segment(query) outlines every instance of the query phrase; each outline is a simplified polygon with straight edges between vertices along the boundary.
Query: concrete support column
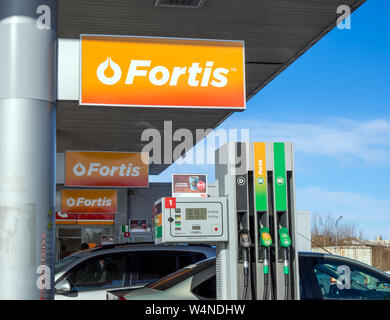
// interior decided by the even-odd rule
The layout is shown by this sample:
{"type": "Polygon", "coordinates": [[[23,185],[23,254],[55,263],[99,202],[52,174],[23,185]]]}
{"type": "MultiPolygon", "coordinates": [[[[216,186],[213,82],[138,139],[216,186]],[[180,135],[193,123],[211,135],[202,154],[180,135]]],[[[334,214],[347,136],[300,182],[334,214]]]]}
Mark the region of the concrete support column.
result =
{"type": "Polygon", "coordinates": [[[57,6],[56,0],[2,0],[0,4],[0,299],[49,299],[53,297],[54,258],[54,223],[56,127],[55,107],[56,97],[56,17],[57,6]],[[42,285],[45,279],[45,289],[42,285]]]}

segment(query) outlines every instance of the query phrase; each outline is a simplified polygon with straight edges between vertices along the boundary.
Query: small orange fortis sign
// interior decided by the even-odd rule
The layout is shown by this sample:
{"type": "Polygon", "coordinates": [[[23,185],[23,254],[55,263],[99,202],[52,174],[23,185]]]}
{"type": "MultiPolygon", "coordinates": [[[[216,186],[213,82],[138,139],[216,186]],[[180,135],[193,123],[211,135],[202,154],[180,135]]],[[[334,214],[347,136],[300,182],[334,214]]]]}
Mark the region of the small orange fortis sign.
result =
{"type": "Polygon", "coordinates": [[[149,169],[149,155],[145,153],[111,152],[75,151],[65,151],[65,186],[102,187],[148,187],[149,169]]]}
{"type": "Polygon", "coordinates": [[[87,105],[132,106],[145,107],[172,107],[195,108],[245,109],[245,76],[244,43],[239,41],[185,39],[141,37],[109,36],[81,35],[81,71],[80,104],[87,105]]]}
{"type": "Polygon", "coordinates": [[[75,190],[63,189],[61,193],[61,212],[64,213],[117,213],[117,194],[116,190],[87,190],[79,189],[75,190]]]}

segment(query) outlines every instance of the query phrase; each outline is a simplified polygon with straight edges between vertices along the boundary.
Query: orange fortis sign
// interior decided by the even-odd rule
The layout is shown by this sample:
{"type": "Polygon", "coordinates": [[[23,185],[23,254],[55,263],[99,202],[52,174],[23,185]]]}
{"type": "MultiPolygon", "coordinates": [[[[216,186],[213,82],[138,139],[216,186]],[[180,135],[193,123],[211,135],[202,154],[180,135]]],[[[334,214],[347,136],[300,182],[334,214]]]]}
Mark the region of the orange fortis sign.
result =
{"type": "Polygon", "coordinates": [[[81,36],[81,81],[80,104],[128,106],[189,107],[212,108],[245,109],[245,91],[244,46],[242,41],[226,41],[162,38],[125,37],[115,36],[86,36],[81,36]]]}
{"type": "Polygon", "coordinates": [[[107,187],[148,187],[148,179],[149,175],[148,166],[148,153],[111,152],[66,151],[65,156],[65,186],[84,186],[107,187]]]}
{"type": "Polygon", "coordinates": [[[76,190],[69,190],[66,189],[62,190],[61,203],[61,212],[64,213],[117,213],[117,192],[114,190],[84,190],[80,189],[76,190]]]}

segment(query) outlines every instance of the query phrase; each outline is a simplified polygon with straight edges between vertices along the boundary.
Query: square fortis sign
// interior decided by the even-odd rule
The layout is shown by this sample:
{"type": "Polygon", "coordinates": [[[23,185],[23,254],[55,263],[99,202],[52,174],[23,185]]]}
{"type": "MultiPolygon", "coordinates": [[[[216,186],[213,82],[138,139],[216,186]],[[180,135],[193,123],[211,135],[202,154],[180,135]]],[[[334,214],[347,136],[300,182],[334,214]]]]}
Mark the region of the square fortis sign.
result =
{"type": "Polygon", "coordinates": [[[81,35],[81,68],[80,105],[132,106],[141,107],[210,108],[244,110],[246,106],[245,87],[245,75],[244,42],[238,41],[163,38],[114,36],[81,35]]]}
{"type": "Polygon", "coordinates": [[[136,187],[145,188],[149,186],[149,155],[145,153],[117,152],[93,151],[65,151],[65,186],[82,187],[136,187]]]}
{"type": "Polygon", "coordinates": [[[79,213],[117,213],[117,190],[103,190],[81,189],[63,189],[61,192],[61,213],[66,213],[70,214],[79,213]]]}

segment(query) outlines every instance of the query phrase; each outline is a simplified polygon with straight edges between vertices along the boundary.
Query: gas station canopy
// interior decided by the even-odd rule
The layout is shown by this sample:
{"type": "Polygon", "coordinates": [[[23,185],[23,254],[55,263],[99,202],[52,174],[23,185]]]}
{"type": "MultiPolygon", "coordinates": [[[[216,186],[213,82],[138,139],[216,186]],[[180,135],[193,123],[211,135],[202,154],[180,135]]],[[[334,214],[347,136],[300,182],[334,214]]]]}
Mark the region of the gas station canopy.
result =
{"type": "MultiPolygon", "coordinates": [[[[95,34],[214,39],[245,41],[245,53],[246,93],[247,99],[251,98],[327,33],[336,26],[336,22],[340,15],[336,12],[337,6],[348,5],[352,12],[366,0],[212,0],[198,1],[166,0],[162,1],[150,0],[137,1],[131,0],[59,0],[58,13],[58,39],[79,39],[80,34],[95,34]],[[189,8],[191,2],[195,6],[200,3],[200,8],[189,8]],[[167,5],[157,5],[161,2],[167,5]]],[[[141,142],[141,134],[146,129],[154,128],[163,133],[164,120],[172,121],[173,129],[186,128],[195,133],[196,129],[214,129],[232,114],[231,110],[152,108],[125,108],[101,106],[79,106],[77,101],[66,101],[62,100],[57,102],[57,152],[61,153],[68,150],[132,151],[139,152],[147,142],[141,142]]],[[[158,174],[169,165],[162,164],[150,166],[150,174],[158,174]]]]}

